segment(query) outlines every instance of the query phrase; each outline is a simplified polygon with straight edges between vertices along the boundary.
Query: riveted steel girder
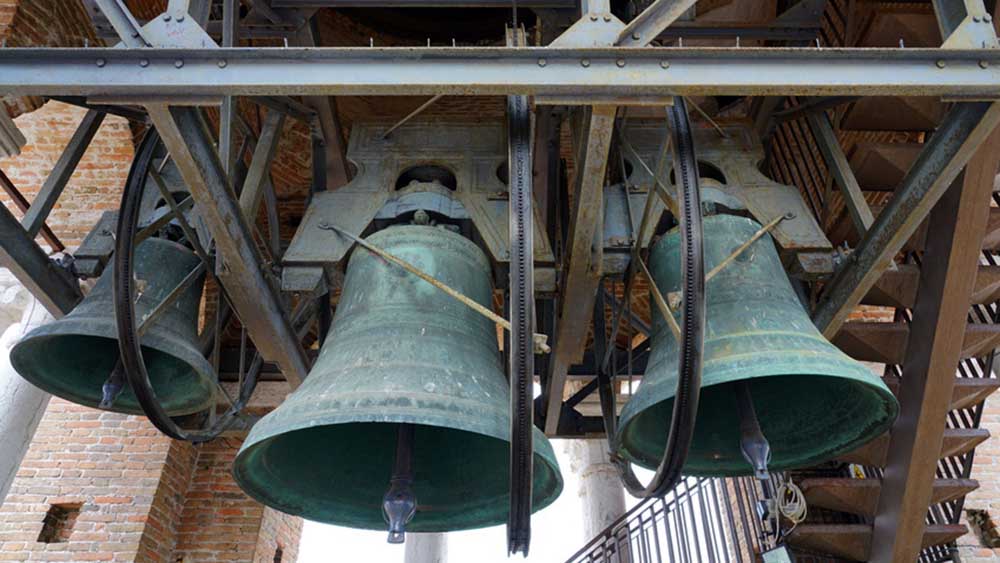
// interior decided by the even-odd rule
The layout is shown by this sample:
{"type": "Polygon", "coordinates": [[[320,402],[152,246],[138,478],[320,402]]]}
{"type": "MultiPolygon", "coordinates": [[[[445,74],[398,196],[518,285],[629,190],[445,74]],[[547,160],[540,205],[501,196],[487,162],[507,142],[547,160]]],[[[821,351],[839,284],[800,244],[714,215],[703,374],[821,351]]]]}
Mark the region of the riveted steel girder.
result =
{"type": "Polygon", "coordinates": [[[0,93],[10,95],[68,95],[157,98],[236,95],[525,95],[546,96],[542,103],[579,104],[663,104],[671,95],[855,95],[958,96],[965,98],[1000,98],[1000,50],[753,48],[437,48],[389,48],[64,49],[17,48],[0,50],[0,93]]]}

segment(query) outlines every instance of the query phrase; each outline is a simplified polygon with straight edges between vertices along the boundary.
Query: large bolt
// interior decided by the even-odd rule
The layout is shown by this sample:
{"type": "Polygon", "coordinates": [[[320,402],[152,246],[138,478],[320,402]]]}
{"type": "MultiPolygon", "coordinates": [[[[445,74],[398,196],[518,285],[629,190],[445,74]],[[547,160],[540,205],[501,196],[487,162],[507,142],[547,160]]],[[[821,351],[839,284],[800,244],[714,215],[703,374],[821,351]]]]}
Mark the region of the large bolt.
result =
{"type": "Polygon", "coordinates": [[[106,60],[102,58],[100,58],[96,60],[96,66],[99,67],[104,67],[106,64],[106,60]]]}
{"type": "Polygon", "coordinates": [[[588,59],[582,59],[580,62],[581,66],[585,67],[589,67],[590,65],[590,60],[588,59]]]}
{"type": "Polygon", "coordinates": [[[179,69],[183,67],[184,65],[184,61],[181,59],[177,59],[174,64],[175,67],[179,69]]]}

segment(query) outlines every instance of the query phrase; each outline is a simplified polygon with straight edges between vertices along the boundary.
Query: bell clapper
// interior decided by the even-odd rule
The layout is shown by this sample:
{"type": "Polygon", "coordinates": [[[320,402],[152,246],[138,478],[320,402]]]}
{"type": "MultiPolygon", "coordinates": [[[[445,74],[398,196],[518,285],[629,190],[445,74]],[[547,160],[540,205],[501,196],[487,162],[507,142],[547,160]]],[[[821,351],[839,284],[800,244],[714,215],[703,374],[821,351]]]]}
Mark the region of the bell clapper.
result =
{"type": "Polygon", "coordinates": [[[102,386],[102,397],[98,408],[105,409],[110,409],[124,389],[125,381],[122,362],[118,359],[115,366],[102,386]]]}
{"type": "Polygon", "coordinates": [[[758,480],[765,481],[769,480],[768,464],[771,457],[770,445],[760,428],[759,423],[753,404],[748,382],[744,380],[736,383],[737,405],[738,415],[740,420],[741,440],[740,446],[743,456],[754,469],[754,475],[758,480]]]}
{"type": "Polygon", "coordinates": [[[383,515],[389,525],[388,543],[398,544],[405,541],[405,526],[414,516],[416,509],[416,499],[412,489],[414,477],[412,465],[413,459],[414,425],[404,423],[398,425],[398,431],[394,466],[389,488],[383,498],[383,515]]]}

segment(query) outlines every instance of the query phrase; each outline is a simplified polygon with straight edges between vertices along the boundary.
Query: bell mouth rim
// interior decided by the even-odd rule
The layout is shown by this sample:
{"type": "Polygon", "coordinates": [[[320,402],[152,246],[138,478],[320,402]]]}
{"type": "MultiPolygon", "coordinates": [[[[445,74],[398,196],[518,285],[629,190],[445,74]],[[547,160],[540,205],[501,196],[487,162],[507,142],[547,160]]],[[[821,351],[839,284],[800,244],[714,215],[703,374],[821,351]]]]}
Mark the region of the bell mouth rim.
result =
{"type": "MultiPolygon", "coordinates": [[[[232,464],[232,476],[243,492],[268,507],[313,521],[358,529],[385,530],[387,524],[359,526],[357,520],[320,518],[309,512],[309,507],[298,508],[287,502],[282,502],[274,495],[268,493],[273,490],[273,482],[270,487],[260,475],[264,463],[258,462],[256,472],[250,467],[254,457],[264,455],[262,450],[272,446],[275,441],[297,433],[350,424],[373,424],[394,425],[402,423],[412,424],[416,427],[427,427],[471,434],[477,437],[501,443],[504,448],[509,447],[509,441],[491,434],[467,429],[424,422],[418,423],[389,414],[381,416],[378,420],[355,417],[349,422],[329,424],[304,425],[253,441],[252,432],[260,423],[252,428],[232,464]]],[[[532,501],[532,513],[538,512],[555,502],[563,492],[564,482],[557,459],[549,441],[536,426],[533,431],[535,447],[533,454],[535,467],[540,463],[548,469],[548,476],[540,479],[543,483],[548,482],[554,484],[547,492],[535,486],[532,501]],[[544,444],[540,451],[538,444],[544,444]]],[[[465,525],[450,525],[446,528],[435,526],[433,521],[422,524],[416,518],[407,525],[407,532],[431,533],[479,529],[502,524],[506,517],[506,508],[494,514],[465,525]]],[[[498,501],[496,496],[483,499],[476,503],[461,507],[458,512],[474,510],[479,507],[487,507],[498,501]]],[[[417,517],[420,513],[420,500],[418,491],[418,508],[417,517]]],[[[377,503],[381,511],[381,497],[377,503]]],[[[536,485],[539,478],[536,470],[536,485]]]]}
{"type": "MultiPolygon", "coordinates": [[[[112,320],[103,318],[84,323],[82,319],[68,317],[33,329],[11,348],[9,355],[11,364],[21,377],[40,389],[58,398],[102,411],[131,415],[146,416],[140,406],[122,408],[118,403],[107,409],[100,409],[99,404],[99,388],[94,401],[87,401],[85,394],[71,395],[64,393],[64,389],[50,384],[51,378],[38,377],[34,370],[25,365],[26,348],[45,350],[51,340],[75,336],[110,341],[117,347],[117,327],[112,320]],[[87,332],[80,331],[87,328],[87,332]]],[[[194,382],[201,380],[210,391],[203,400],[184,407],[172,408],[165,411],[171,416],[183,416],[197,413],[211,407],[215,402],[217,393],[213,379],[214,370],[208,359],[185,348],[191,344],[168,330],[167,332],[148,332],[141,337],[141,347],[169,356],[176,357],[190,366],[194,382]]]]}
{"type": "MultiPolygon", "coordinates": [[[[753,374],[749,369],[740,379],[745,381],[780,377],[801,376],[805,375],[840,380],[846,384],[861,385],[875,392],[880,404],[885,410],[886,416],[878,424],[870,425],[857,431],[856,437],[835,448],[809,457],[798,458],[781,463],[780,458],[773,458],[768,468],[773,471],[782,471],[806,467],[834,459],[839,456],[857,449],[874,440],[889,430],[899,414],[899,402],[882,380],[872,375],[871,381],[843,376],[843,373],[813,373],[803,374],[801,368],[782,372],[778,363],[779,368],[769,364],[769,372],[753,374]]],[[[627,448],[623,442],[626,431],[644,412],[655,408],[673,400],[673,396],[643,405],[636,404],[632,409],[640,409],[634,413],[627,412],[638,394],[638,390],[622,410],[611,448],[620,458],[646,469],[655,469],[655,465],[646,463],[627,448]]],[[[730,463],[725,463],[717,470],[712,469],[711,464],[707,462],[692,466],[686,464],[683,471],[685,475],[704,477],[731,477],[753,474],[749,463],[740,468],[724,469],[730,463]]],[[[734,380],[725,380],[707,385],[703,385],[702,389],[731,384],[734,380]]]]}

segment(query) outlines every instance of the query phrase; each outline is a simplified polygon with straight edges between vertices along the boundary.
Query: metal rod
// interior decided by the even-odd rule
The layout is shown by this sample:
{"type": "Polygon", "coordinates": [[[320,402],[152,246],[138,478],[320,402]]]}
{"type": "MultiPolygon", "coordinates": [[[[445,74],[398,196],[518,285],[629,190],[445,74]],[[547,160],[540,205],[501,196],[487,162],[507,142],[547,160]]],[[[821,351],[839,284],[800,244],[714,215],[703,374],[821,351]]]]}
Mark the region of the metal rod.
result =
{"type": "Polygon", "coordinates": [[[383,498],[383,515],[389,526],[388,543],[398,544],[405,541],[405,526],[413,517],[416,511],[417,501],[412,489],[414,476],[413,467],[413,458],[415,426],[411,424],[402,423],[398,425],[395,459],[389,488],[383,498]]]}
{"type": "Polygon", "coordinates": [[[654,279],[643,260],[639,257],[638,262],[650,285],[650,290],[654,298],[654,301],[661,314],[665,319],[676,339],[680,339],[681,333],[680,328],[676,321],[670,308],[656,284],[654,279]]]}
{"type": "Polygon", "coordinates": [[[197,266],[159,303],[156,306],[153,310],[149,312],[140,319],[141,322],[136,330],[137,335],[140,337],[161,317],[206,270],[206,264],[200,261],[197,266]]]}
{"type": "Polygon", "coordinates": [[[755,477],[760,480],[768,479],[769,475],[767,467],[771,456],[770,446],[761,430],[754,406],[749,384],[745,379],[736,383],[736,401],[741,433],[740,448],[744,457],[754,470],[755,477]]]}
{"type": "MultiPolygon", "coordinates": [[[[11,199],[21,213],[25,213],[29,209],[30,204],[5,173],[0,169],[0,187],[11,199]]],[[[43,238],[49,245],[53,252],[61,252],[66,248],[47,225],[43,224],[41,228],[40,233],[43,238]]]]}
{"type": "Polygon", "coordinates": [[[737,258],[758,240],[775,227],[779,223],[783,220],[791,217],[788,215],[783,215],[774,219],[759,229],[745,242],[738,247],[728,256],[720,262],[710,271],[706,274],[705,281],[707,283],[733,261],[737,258]]]}
{"type": "Polygon", "coordinates": [[[414,110],[397,122],[382,134],[381,138],[384,139],[388,138],[394,131],[424,111],[433,104],[444,96],[440,94],[433,96],[414,110]]]}
{"type": "MultiPolygon", "coordinates": [[[[494,312],[436,279],[409,263],[379,248],[365,240],[333,224],[324,222],[320,224],[320,229],[332,230],[344,236],[371,252],[399,266],[427,282],[509,331],[511,330],[510,322],[494,312]]],[[[547,353],[549,349],[546,343],[547,339],[546,335],[535,333],[533,339],[537,350],[547,353]]]]}

